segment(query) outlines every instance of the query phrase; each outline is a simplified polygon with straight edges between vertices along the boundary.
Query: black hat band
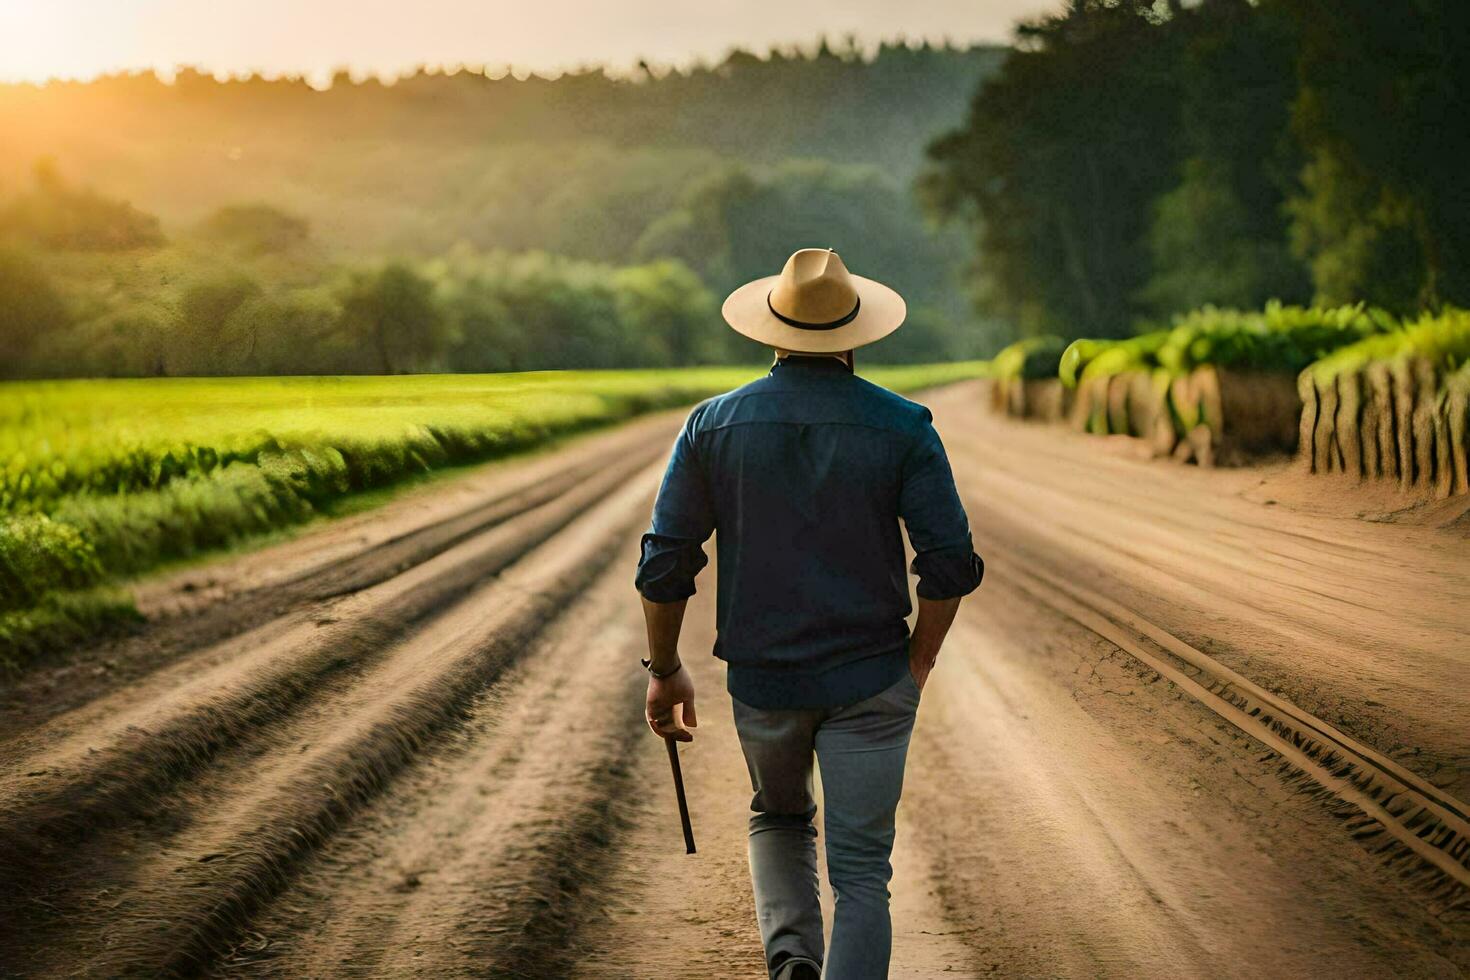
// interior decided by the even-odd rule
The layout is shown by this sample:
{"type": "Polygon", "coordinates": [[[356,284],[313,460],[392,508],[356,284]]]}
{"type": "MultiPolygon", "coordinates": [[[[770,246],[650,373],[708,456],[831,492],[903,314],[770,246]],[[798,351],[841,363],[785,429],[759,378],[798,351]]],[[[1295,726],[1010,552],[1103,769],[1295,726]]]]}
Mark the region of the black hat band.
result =
{"type": "Polygon", "coordinates": [[[858,296],[851,311],[843,317],[824,323],[817,323],[801,321],[787,317],[775,309],[771,302],[771,293],[767,293],[767,303],[771,313],[784,323],[797,328],[807,330],[830,330],[846,325],[856,318],[859,312],[862,298],[858,296]]]}

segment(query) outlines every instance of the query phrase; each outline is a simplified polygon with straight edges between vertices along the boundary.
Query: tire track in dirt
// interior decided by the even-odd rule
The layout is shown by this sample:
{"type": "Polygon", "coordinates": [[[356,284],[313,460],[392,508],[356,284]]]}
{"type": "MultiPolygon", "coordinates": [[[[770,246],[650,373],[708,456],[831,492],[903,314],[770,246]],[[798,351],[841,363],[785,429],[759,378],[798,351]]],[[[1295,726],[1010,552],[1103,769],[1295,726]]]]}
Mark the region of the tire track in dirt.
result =
{"type": "Polygon", "coordinates": [[[545,976],[558,974],[573,921],[639,807],[628,791],[643,756],[637,720],[645,677],[636,668],[643,637],[638,607],[629,600],[628,570],[636,558],[636,540],[626,539],[615,562],[478,702],[456,745],[411,773],[358,819],[350,832],[324,848],[305,872],[251,926],[259,938],[220,965],[223,973],[247,964],[265,976],[465,975],[545,976]]]}
{"type": "MultiPolygon", "coordinates": [[[[380,659],[348,687],[349,696],[334,703],[323,688],[313,689],[310,710],[325,741],[305,743],[304,751],[283,757],[267,737],[254,762],[225,759],[223,785],[200,787],[210,795],[188,810],[183,831],[164,847],[146,847],[147,857],[111,886],[151,914],[119,922],[105,906],[89,916],[96,936],[86,938],[87,913],[70,925],[81,941],[48,946],[102,950],[87,971],[98,976],[155,968],[189,972],[215,952],[254,904],[281,884],[296,860],[324,840],[353,809],[413,758],[437,727],[452,720],[545,623],[552,621],[611,558],[621,534],[631,534],[645,520],[658,469],[654,466],[630,483],[615,469],[606,476],[612,487],[595,481],[585,489],[589,499],[575,501],[582,512],[547,547],[539,549],[395,648],[380,651],[380,659]]],[[[172,751],[171,743],[139,739],[155,751],[172,751]]],[[[59,895],[42,899],[55,908],[59,895]]]]}
{"type": "Polygon", "coordinates": [[[1014,581],[1030,594],[1115,645],[1230,724],[1261,742],[1278,757],[1288,778],[1304,782],[1338,814],[1352,817],[1347,827],[1355,839],[1367,843],[1399,876],[1429,894],[1433,914],[1466,917],[1470,904],[1470,807],[1295,705],[1271,694],[1146,620],[1090,590],[1035,568],[1017,574],[1014,581]]]}
{"type": "Polygon", "coordinates": [[[308,606],[329,606],[333,598],[350,595],[391,579],[466,540],[564,496],[605,470],[657,457],[677,429],[683,412],[665,412],[601,433],[580,438],[544,455],[493,465],[444,485],[425,488],[369,512],[334,523],[329,529],[231,560],[224,566],[210,565],[143,583],[137,590],[138,607],[151,621],[142,636],[106,644],[101,650],[80,652],[69,665],[40,670],[5,688],[0,703],[0,761],[22,743],[46,720],[128,686],[138,687],[179,658],[191,664],[233,635],[248,632],[257,644],[273,626],[278,632],[290,624],[289,614],[308,606]]]}
{"type": "Polygon", "coordinates": [[[73,849],[99,826],[124,820],[208,763],[220,750],[243,740],[296,709],[337,673],[364,669],[393,643],[408,637],[419,622],[460,599],[468,588],[528,554],[647,463],[635,456],[631,461],[609,468],[552,499],[451,548],[381,584],[284,623],[273,623],[208,652],[210,665],[182,664],[150,689],[126,691],[93,704],[15,747],[0,774],[0,893],[25,893],[27,880],[55,848],[73,849]]]}
{"type": "Polygon", "coordinates": [[[924,816],[913,823],[951,928],[962,931],[972,952],[971,975],[1113,977],[1456,976],[1466,965],[1457,932],[1416,905],[1368,853],[1346,845],[1335,818],[1283,780],[1255,747],[1112,647],[1011,584],[1003,554],[989,569],[986,600],[964,606],[928,688],[911,755],[917,773],[906,789],[906,807],[924,816]]]}

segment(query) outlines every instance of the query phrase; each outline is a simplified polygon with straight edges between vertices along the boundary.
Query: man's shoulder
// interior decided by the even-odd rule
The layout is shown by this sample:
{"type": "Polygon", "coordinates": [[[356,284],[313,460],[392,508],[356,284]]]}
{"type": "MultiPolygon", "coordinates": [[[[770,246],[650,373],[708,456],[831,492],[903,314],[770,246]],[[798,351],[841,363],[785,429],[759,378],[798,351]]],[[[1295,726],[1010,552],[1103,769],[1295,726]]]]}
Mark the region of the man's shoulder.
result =
{"type": "Polygon", "coordinates": [[[867,400],[887,416],[899,427],[907,431],[921,429],[932,420],[932,414],[928,408],[876,383],[860,377],[854,377],[855,387],[859,389],[867,400]]]}
{"type": "Polygon", "coordinates": [[[772,387],[771,375],[763,375],[732,390],[709,397],[695,405],[688,416],[687,424],[690,429],[706,428],[727,423],[737,416],[742,406],[749,398],[758,397],[772,387]]]}
{"type": "Polygon", "coordinates": [[[729,415],[744,397],[759,390],[758,386],[766,378],[758,378],[735,389],[708,397],[698,403],[691,409],[686,424],[689,428],[693,429],[715,423],[721,418],[729,415]]]}
{"type": "Polygon", "coordinates": [[[929,409],[881,386],[855,375],[846,377],[844,384],[827,388],[820,394],[793,391],[768,374],[732,390],[704,400],[691,410],[686,424],[693,434],[747,421],[765,420],[849,422],[909,434],[920,432],[933,419],[929,409]],[[815,414],[815,418],[806,418],[809,411],[815,414]]]}

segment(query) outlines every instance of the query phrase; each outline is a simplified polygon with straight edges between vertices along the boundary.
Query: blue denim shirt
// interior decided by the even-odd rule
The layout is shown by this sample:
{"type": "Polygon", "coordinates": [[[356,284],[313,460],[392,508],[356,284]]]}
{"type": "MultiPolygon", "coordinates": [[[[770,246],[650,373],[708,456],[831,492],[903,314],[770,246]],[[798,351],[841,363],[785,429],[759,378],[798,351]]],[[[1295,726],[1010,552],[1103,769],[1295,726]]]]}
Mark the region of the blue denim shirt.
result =
{"type": "Polygon", "coordinates": [[[718,578],[716,655],[728,662],[727,687],[738,700],[759,708],[831,707],[860,701],[899,681],[907,667],[909,597],[899,523],[901,518],[913,547],[918,596],[936,599],[963,596],[978,587],[983,573],[945,453],[928,409],[857,377],[833,358],[787,357],[763,378],[696,406],[677,437],[643,545],[635,584],[653,602],[675,602],[695,593],[694,578],[707,562],[702,545],[717,530],[718,578]]]}

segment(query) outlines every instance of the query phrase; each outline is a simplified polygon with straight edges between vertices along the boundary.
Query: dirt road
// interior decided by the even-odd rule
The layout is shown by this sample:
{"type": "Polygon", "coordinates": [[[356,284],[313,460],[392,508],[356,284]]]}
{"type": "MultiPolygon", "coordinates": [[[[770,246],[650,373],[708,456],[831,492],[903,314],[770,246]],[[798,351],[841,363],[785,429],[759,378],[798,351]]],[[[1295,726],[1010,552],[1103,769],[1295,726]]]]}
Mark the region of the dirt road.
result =
{"type": "MultiPolygon", "coordinates": [[[[683,855],[662,746],[640,726],[642,627],[630,584],[638,541],[679,412],[485,469],[268,550],[152,584],[142,597],[155,622],[142,634],[11,687],[0,701],[0,974],[17,976],[202,974],[279,976],[756,977],[763,975],[744,862],[747,784],[713,642],[713,575],[692,604],[684,647],[700,693],[702,729],[683,755],[699,855],[683,855]]],[[[1470,796],[1470,561],[1463,518],[1443,507],[1396,523],[1356,518],[1337,489],[1305,488],[1283,467],[1211,473],[1139,461],[1107,443],[987,418],[973,384],[930,395],[989,568],[985,586],[965,607],[921,704],[894,862],[895,976],[1461,976],[1470,966],[1469,850],[1463,800],[1470,796]]]]}

